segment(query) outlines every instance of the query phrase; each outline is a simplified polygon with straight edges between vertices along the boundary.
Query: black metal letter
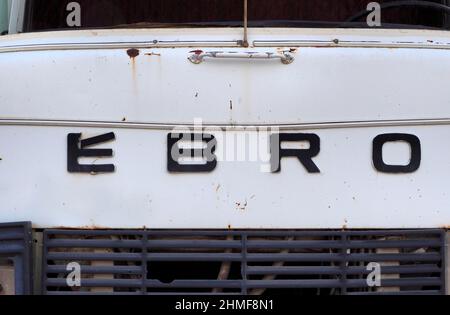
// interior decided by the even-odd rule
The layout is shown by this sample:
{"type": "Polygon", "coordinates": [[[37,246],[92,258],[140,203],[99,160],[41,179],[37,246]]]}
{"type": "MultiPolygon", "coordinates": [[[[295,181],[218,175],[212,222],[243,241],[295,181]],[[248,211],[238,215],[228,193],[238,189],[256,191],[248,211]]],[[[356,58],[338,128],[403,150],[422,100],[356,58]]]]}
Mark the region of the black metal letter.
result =
{"type": "Polygon", "coordinates": [[[271,169],[273,173],[281,172],[281,158],[286,157],[297,157],[299,160],[309,173],[320,173],[320,170],[313,161],[312,158],[318,155],[320,151],[320,138],[315,134],[286,133],[271,135],[271,169]],[[310,143],[310,149],[281,149],[281,142],[297,142],[299,141],[305,141],[310,143]]]}
{"type": "Polygon", "coordinates": [[[168,133],[168,139],[167,166],[169,172],[178,172],[182,173],[187,172],[211,172],[216,168],[217,164],[216,156],[214,154],[217,142],[214,136],[209,134],[179,133],[181,134],[173,133],[168,133]],[[200,149],[183,149],[178,147],[178,142],[182,140],[189,141],[189,142],[198,141],[205,142],[207,143],[206,148],[200,149]],[[202,164],[180,164],[179,159],[183,157],[197,158],[200,157],[206,160],[206,162],[202,164]]]}
{"type": "Polygon", "coordinates": [[[115,133],[110,133],[94,137],[80,141],[81,133],[76,134],[68,134],[68,172],[73,173],[110,173],[115,171],[115,167],[113,164],[97,165],[80,165],[78,161],[79,157],[112,157],[114,152],[110,149],[84,149],[87,147],[98,144],[113,140],[115,140],[115,133]]]}
{"type": "Polygon", "coordinates": [[[418,170],[420,166],[421,162],[421,144],[419,139],[417,136],[409,134],[399,134],[393,133],[391,134],[383,134],[376,137],[373,142],[373,162],[374,166],[378,171],[386,173],[412,173],[418,170]],[[411,151],[411,157],[410,161],[408,165],[388,165],[384,163],[383,158],[383,147],[385,143],[390,142],[396,142],[401,141],[406,142],[410,145],[411,151]]]}

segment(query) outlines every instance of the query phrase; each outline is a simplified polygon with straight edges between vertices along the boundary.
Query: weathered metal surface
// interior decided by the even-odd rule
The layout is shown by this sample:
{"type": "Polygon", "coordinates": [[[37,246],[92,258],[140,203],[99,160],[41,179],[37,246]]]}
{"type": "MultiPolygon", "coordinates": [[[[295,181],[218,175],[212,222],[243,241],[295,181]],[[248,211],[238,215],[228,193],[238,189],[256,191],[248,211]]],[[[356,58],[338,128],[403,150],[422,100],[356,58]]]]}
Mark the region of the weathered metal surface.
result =
{"type": "MultiPolygon", "coordinates": [[[[448,160],[450,148],[446,143],[450,137],[450,128],[446,126],[430,126],[309,130],[305,132],[318,134],[322,140],[322,152],[313,160],[321,170],[321,174],[309,174],[297,159],[283,159],[281,174],[261,173],[261,163],[248,161],[218,161],[217,168],[210,174],[172,174],[167,171],[167,135],[171,130],[142,130],[86,128],[3,126],[0,138],[1,156],[0,171],[9,181],[0,182],[1,221],[28,219],[38,226],[139,228],[145,226],[149,228],[278,228],[387,228],[440,227],[450,223],[448,194],[450,167],[448,160]],[[375,170],[371,161],[372,141],[379,133],[398,132],[414,133],[421,139],[423,160],[419,170],[411,174],[382,174],[375,170]],[[94,176],[87,174],[68,174],[67,169],[67,134],[80,132],[89,137],[113,131],[117,140],[101,146],[113,149],[114,157],[110,159],[86,159],[87,163],[114,163],[116,173],[94,176]],[[17,198],[18,194],[27,198],[17,198]]],[[[403,161],[408,154],[407,148],[400,146],[386,147],[385,158],[390,161],[403,161]]],[[[223,155],[225,143],[220,140],[216,153],[219,157],[223,155]]],[[[237,139],[240,132],[230,131],[228,135],[237,139]]]]}
{"type": "MultiPolygon", "coordinates": [[[[203,117],[204,123],[231,124],[286,124],[322,122],[449,118],[449,93],[445,83],[449,81],[448,50],[422,49],[382,49],[387,37],[391,40],[428,42],[450,42],[445,32],[399,31],[382,33],[370,30],[360,31],[341,32],[332,35],[361,41],[365,38],[367,42],[380,41],[380,47],[369,49],[359,47],[320,49],[309,47],[300,48],[294,54],[297,61],[287,67],[275,62],[241,62],[237,61],[209,62],[205,67],[197,67],[187,61],[191,47],[177,49],[151,48],[154,38],[159,42],[169,41],[172,48],[184,40],[204,51],[212,50],[198,45],[214,39],[219,47],[239,36],[239,31],[204,31],[203,36],[196,30],[176,30],[176,36],[168,31],[107,31],[41,34],[39,39],[35,33],[0,38],[0,46],[6,49],[19,45],[60,45],[57,50],[20,53],[21,59],[14,53],[1,54],[2,78],[2,117],[44,119],[98,121],[122,121],[125,116],[128,122],[179,123],[191,123],[194,117],[203,117]],[[126,52],[130,49],[139,49],[139,43],[150,45],[132,62],[126,52]],[[97,45],[92,48],[73,49],[74,41],[79,45],[97,45]],[[46,73],[45,81],[31,73],[46,73]],[[157,53],[159,58],[149,58],[146,53],[157,53]],[[111,49],[118,44],[127,46],[119,49],[111,49]],[[54,93],[55,89],[66,93],[54,93]],[[234,105],[230,111],[230,99],[234,105]],[[259,88],[268,85],[270,89],[259,88]]],[[[275,38],[312,40],[313,35],[305,35],[305,30],[280,30],[278,34],[273,30],[252,30],[251,40],[265,39],[276,43],[275,38]]],[[[251,49],[263,53],[270,51],[266,46],[251,49]]],[[[316,38],[328,38],[322,31],[316,38]]],[[[246,48],[234,48],[239,52],[247,52],[246,48]]]]}
{"type": "MultiPolygon", "coordinates": [[[[0,182],[0,221],[32,220],[37,227],[181,228],[390,228],[442,227],[450,224],[448,189],[450,173],[448,140],[450,136],[450,67],[448,46],[450,38],[447,32],[420,31],[266,29],[249,29],[248,39],[258,47],[241,48],[236,42],[243,35],[239,29],[167,29],[163,30],[104,30],[13,35],[0,38],[0,172],[8,181],[0,182]],[[321,169],[321,174],[308,174],[297,159],[285,159],[281,174],[261,173],[259,163],[222,160],[211,174],[170,174],[167,170],[167,134],[177,125],[192,124],[195,118],[201,118],[206,126],[233,126],[227,134],[237,136],[242,133],[236,126],[273,126],[287,132],[317,133],[322,139],[322,151],[314,160],[321,169]],[[371,164],[372,141],[377,135],[391,132],[416,134],[423,144],[423,161],[416,173],[397,175],[379,174],[371,164]],[[96,176],[67,173],[67,134],[77,132],[89,137],[114,131],[117,140],[105,146],[114,150],[113,159],[90,160],[90,163],[115,163],[116,173],[96,176]],[[295,57],[295,62],[285,66],[277,60],[212,60],[196,66],[187,60],[192,50],[213,51],[213,47],[220,51],[252,52],[261,53],[287,51],[295,57]],[[324,43],[331,47],[326,49],[316,48],[324,43]]],[[[407,154],[401,147],[385,151],[386,159],[402,162],[407,154]]]]}

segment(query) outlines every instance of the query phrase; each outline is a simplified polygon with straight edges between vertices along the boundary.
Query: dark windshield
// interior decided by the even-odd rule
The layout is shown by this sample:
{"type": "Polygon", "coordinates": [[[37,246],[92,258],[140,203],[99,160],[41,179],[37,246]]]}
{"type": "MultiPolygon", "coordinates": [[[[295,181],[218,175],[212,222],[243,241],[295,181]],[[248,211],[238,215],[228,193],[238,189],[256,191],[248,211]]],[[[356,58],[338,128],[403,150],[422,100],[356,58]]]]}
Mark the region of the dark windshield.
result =
{"type": "MultiPolygon", "coordinates": [[[[146,27],[205,27],[220,26],[237,27],[243,25],[245,0],[80,0],[76,1],[62,0],[28,0],[25,31],[36,31],[62,29],[146,27]]],[[[450,0],[408,1],[377,1],[373,7],[374,1],[364,0],[247,0],[249,27],[371,27],[394,28],[417,28],[450,29],[450,0]]]]}

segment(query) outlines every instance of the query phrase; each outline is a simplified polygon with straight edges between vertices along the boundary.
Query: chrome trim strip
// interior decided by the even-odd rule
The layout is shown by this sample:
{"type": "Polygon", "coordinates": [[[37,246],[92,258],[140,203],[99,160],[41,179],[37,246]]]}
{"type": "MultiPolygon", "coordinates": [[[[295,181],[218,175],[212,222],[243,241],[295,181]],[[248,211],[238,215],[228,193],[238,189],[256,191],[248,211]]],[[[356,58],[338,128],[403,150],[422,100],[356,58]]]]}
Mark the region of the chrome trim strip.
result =
{"type": "MultiPolygon", "coordinates": [[[[400,127],[427,126],[450,125],[450,118],[444,118],[440,119],[395,120],[371,121],[326,122],[322,123],[288,124],[239,124],[234,125],[226,124],[203,124],[203,128],[214,129],[226,129],[237,130],[251,127],[272,128],[276,128],[280,130],[301,130],[324,129],[353,128],[388,127],[400,127]]],[[[22,119],[0,119],[0,126],[22,126],[45,127],[65,127],[88,128],[106,128],[129,129],[171,130],[175,128],[186,127],[192,128],[195,124],[170,124],[148,123],[118,122],[82,121],[58,120],[44,120],[22,119]]]]}
{"type": "Polygon", "coordinates": [[[121,49],[138,48],[142,49],[151,48],[161,48],[184,47],[241,47],[238,41],[163,41],[153,40],[155,41],[135,42],[115,42],[93,43],[65,43],[43,44],[20,45],[6,46],[0,47],[0,53],[19,52],[42,51],[65,50],[76,50],[109,49],[121,49]]]}
{"type": "Polygon", "coordinates": [[[393,42],[371,41],[342,41],[338,39],[326,41],[296,40],[284,40],[262,41],[254,41],[253,43],[254,47],[331,47],[335,48],[339,47],[356,48],[397,48],[430,49],[450,49],[450,43],[430,42],[393,42]]]}
{"type": "MultiPolygon", "coordinates": [[[[78,43],[31,44],[25,45],[0,46],[0,53],[41,51],[68,50],[117,49],[139,48],[141,49],[183,47],[241,47],[239,40],[233,41],[161,41],[156,40],[152,41],[126,42],[108,42],[78,43]]],[[[271,40],[265,41],[259,40],[253,41],[253,47],[331,47],[336,48],[340,47],[349,48],[397,48],[430,49],[450,49],[450,43],[432,42],[394,42],[372,41],[345,41],[337,39],[333,40],[322,41],[304,40],[271,40]]]]}

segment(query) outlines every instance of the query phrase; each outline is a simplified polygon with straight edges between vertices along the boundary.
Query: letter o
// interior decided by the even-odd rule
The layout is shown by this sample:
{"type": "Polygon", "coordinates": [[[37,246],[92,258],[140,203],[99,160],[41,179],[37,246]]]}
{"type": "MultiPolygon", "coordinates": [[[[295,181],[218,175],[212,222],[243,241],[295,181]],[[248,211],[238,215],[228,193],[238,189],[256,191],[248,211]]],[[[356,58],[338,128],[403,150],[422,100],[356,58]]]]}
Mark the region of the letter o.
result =
{"type": "Polygon", "coordinates": [[[416,135],[408,134],[393,133],[389,134],[383,134],[376,137],[373,141],[373,163],[375,168],[379,171],[385,173],[412,173],[418,170],[420,166],[421,162],[421,144],[419,139],[416,135]],[[411,157],[410,161],[408,165],[387,165],[383,160],[383,146],[388,142],[396,142],[401,141],[406,142],[410,145],[411,151],[411,157]]]}

